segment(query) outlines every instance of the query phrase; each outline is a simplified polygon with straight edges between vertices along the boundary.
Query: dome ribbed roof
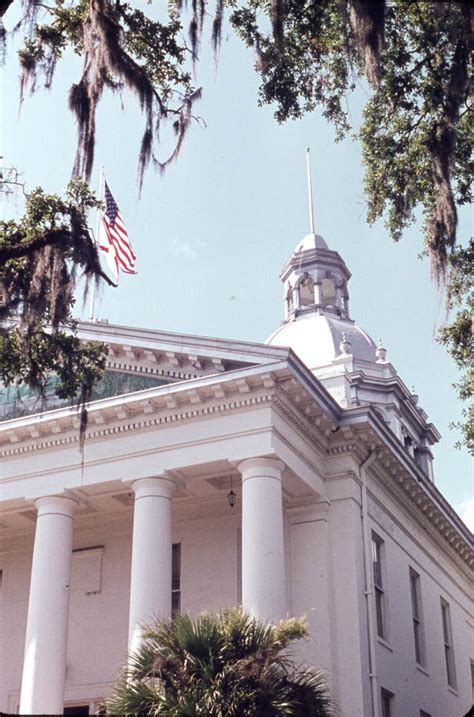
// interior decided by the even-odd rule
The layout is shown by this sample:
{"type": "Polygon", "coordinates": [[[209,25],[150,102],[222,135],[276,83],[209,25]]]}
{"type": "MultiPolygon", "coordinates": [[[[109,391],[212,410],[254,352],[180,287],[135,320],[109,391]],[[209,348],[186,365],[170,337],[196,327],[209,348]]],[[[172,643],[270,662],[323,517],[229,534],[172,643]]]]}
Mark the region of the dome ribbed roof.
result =
{"type": "Polygon", "coordinates": [[[372,339],[361,329],[351,321],[329,316],[325,314],[308,313],[308,316],[299,316],[297,320],[287,322],[279,328],[265,342],[270,345],[285,346],[291,347],[308,368],[313,369],[329,364],[341,354],[339,346],[345,333],[345,340],[351,343],[351,352],[355,360],[374,363],[376,359],[375,352],[376,346],[372,339]]]}

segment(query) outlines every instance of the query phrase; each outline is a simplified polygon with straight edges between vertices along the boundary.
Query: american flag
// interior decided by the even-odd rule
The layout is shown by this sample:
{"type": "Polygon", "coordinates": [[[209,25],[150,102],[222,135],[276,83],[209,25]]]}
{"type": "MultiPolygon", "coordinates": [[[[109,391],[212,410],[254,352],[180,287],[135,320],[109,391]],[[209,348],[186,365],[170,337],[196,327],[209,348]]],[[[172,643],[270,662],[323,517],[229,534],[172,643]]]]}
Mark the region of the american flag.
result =
{"type": "Polygon", "coordinates": [[[105,210],[102,214],[101,219],[101,224],[104,231],[101,233],[99,245],[102,250],[107,252],[108,256],[115,264],[117,277],[120,269],[123,273],[136,274],[134,267],[136,256],[133,251],[119,208],[106,182],[104,182],[104,188],[105,210]]]}

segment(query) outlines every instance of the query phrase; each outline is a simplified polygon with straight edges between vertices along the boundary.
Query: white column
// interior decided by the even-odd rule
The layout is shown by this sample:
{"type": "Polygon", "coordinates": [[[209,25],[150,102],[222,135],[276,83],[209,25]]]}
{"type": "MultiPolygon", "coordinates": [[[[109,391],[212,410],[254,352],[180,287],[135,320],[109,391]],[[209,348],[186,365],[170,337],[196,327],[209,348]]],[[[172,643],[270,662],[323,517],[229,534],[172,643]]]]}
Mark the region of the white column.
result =
{"type": "Polygon", "coordinates": [[[175,483],[167,477],[141,479],[132,484],[135,495],[130,600],[129,637],[129,653],[135,651],[141,642],[142,627],[155,618],[171,618],[172,545],[172,496],[175,489],[175,483]]]}
{"type": "Polygon", "coordinates": [[[57,496],[40,498],[35,502],[38,512],[33,556],[20,706],[20,714],[63,714],[64,702],[71,565],[72,557],[73,513],[76,503],[72,499],[57,496]]]}
{"type": "Polygon", "coordinates": [[[314,285],[314,303],[317,305],[321,305],[322,301],[321,285],[321,281],[316,281],[314,285]]]}
{"type": "Polygon", "coordinates": [[[281,476],[285,465],[276,459],[259,458],[246,460],[237,467],[242,475],[242,604],[245,609],[262,618],[275,622],[286,617],[288,609],[286,590],[281,476]]]}
{"type": "Polygon", "coordinates": [[[293,309],[295,310],[299,310],[300,308],[300,300],[299,285],[293,288],[293,309]]]}

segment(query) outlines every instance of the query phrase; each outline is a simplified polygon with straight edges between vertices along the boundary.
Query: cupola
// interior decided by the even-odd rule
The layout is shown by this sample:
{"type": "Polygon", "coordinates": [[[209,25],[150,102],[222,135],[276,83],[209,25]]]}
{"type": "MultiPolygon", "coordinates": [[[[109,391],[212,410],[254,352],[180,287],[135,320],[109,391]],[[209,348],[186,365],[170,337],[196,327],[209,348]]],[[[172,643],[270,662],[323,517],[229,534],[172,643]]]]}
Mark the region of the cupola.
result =
{"type": "Polygon", "coordinates": [[[344,261],[336,251],[330,250],[324,239],[319,235],[313,233],[305,236],[303,240],[299,243],[292,255],[285,265],[280,278],[284,285],[285,307],[286,320],[292,320],[305,313],[312,312],[329,315],[345,319],[349,319],[349,295],[347,285],[351,275],[344,261]]]}
{"type": "Polygon", "coordinates": [[[439,439],[439,434],[418,404],[418,396],[406,387],[387,357],[387,351],[380,340],[378,344],[350,318],[348,284],[351,274],[343,259],[314,229],[310,174],[308,161],[308,191],[310,214],[310,232],[297,245],[282,269],[280,277],[283,284],[285,318],[282,324],[267,340],[268,345],[289,346],[322,383],[337,402],[344,408],[366,405],[374,406],[408,453],[428,477],[432,478],[430,446],[439,439]]]}

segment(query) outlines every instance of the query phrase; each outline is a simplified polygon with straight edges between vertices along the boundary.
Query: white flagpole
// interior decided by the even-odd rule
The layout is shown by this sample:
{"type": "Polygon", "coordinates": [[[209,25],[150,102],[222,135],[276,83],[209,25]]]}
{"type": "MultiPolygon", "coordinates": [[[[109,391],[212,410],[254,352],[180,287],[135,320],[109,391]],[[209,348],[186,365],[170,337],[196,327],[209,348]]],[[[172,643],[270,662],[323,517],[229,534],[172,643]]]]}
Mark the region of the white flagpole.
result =
{"type": "MultiPolygon", "coordinates": [[[[95,280],[92,293],[90,311],[90,315],[89,320],[94,322],[95,318],[95,309],[97,289],[97,284],[95,280]]],[[[99,172],[99,181],[98,198],[101,202],[103,198],[104,174],[104,170],[102,165],[99,172]]],[[[96,233],[95,240],[98,247],[100,226],[101,216],[100,217],[101,210],[97,208],[96,233]]]]}
{"type": "Polygon", "coordinates": [[[307,176],[308,194],[309,214],[310,222],[310,228],[311,234],[315,234],[314,225],[313,200],[312,191],[311,169],[310,164],[310,148],[307,146],[306,151],[307,176]]]}

